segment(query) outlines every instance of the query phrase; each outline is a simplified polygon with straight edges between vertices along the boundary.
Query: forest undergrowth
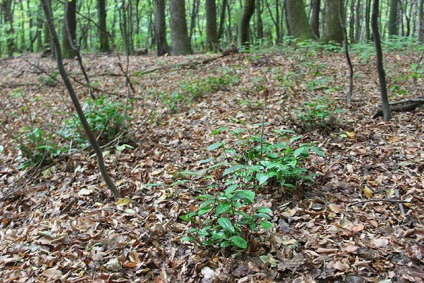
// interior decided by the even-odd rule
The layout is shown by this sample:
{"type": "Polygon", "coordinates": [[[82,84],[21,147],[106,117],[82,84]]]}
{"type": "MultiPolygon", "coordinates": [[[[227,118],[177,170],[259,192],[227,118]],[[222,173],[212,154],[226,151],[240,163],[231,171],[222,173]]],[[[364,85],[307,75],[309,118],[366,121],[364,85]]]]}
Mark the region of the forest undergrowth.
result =
{"type": "MultiPolygon", "coordinates": [[[[115,201],[103,183],[93,154],[84,143],[65,89],[58,76],[54,60],[34,54],[0,61],[1,124],[0,161],[0,282],[376,282],[423,282],[424,274],[424,172],[424,113],[422,107],[410,112],[395,112],[389,122],[371,118],[381,100],[373,55],[362,50],[352,53],[355,74],[352,105],[347,106],[348,68],[343,54],[306,48],[288,52],[272,51],[225,56],[203,55],[168,57],[133,56],[129,58],[128,74],[136,93],[129,92],[116,56],[87,54],[83,56],[95,97],[109,100],[114,107],[106,111],[112,116],[129,104],[124,121],[110,125],[108,118],[100,117],[109,127],[97,127],[97,135],[102,137],[108,171],[125,198],[115,201]],[[240,223],[242,239],[217,240],[210,235],[191,242],[181,241],[196,232],[205,216],[215,217],[208,211],[189,220],[186,216],[202,207],[202,195],[223,193],[226,185],[233,185],[246,192],[254,192],[255,200],[241,207],[240,213],[249,213],[260,206],[269,217],[257,231],[247,224],[240,223]],[[125,130],[119,141],[111,139],[104,133],[116,133],[125,130]],[[315,148],[307,153],[297,149],[306,145],[315,148]],[[215,161],[228,163],[213,166],[215,161]],[[265,153],[271,157],[261,161],[265,153]],[[295,159],[305,153],[305,159],[295,159]]],[[[411,53],[391,51],[384,56],[391,102],[423,96],[424,82],[416,62],[420,57],[411,53]]],[[[76,60],[67,60],[65,64],[82,102],[89,109],[90,95],[76,60]]],[[[218,219],[219,228],[235,233],[227,223],[218,219]]],[[[249,202],[253,194],[242,195],[249,202]]]]}

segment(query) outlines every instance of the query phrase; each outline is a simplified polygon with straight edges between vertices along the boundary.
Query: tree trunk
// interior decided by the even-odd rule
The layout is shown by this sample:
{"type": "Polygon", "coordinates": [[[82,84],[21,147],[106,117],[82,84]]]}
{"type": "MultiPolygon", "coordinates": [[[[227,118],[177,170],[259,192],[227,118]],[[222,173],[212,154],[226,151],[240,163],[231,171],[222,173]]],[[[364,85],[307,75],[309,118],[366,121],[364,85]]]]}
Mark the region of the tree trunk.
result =
{"type": "Polygon", "coordinates": [[[371,40],[370,24],[371,6],[371,0],[366,0],[365,15],[365,36],[367,41],[371,40]]]}
{"type": "Polygon", "coordinates": [[[65,20],[64,25],[62,42],[63,46],[63,58],[72,58],[77,56],[77,50],[75,49],[76,29],[76,4],[77,0],[69,0],[65,2],[65,20]]]}
{"type": "Polygon", "coordinates": [[[286,0],[286,5],[287,19],[290,35],[301,40],[312,39],[314,38],[310,24],[309,24],[306,12],[305,7],[304,1],[294,0],[286,0]]]}
{"type": "Polygon", "coordinates": [[[249,25],[251,17],[252,17],[255,10],[255,0],[244,0],[243,4],[243,8],[239,22],[238,27],[238,46],[243,46],[247,48],[249,47],[249,25]]]}
{"type": "Polygon", "coordinates": [[[110,52],[109,41],[107,30],[106,20],[107,16],[106,7],[106,1],[108,0],[97,0],[98,19],[99,31],[99,40],[100,44],[99,49],[102,52],[110,52]]]}
{"type": "Polygon", "coordinates": [[[356,5],[355,16],[355,24],[356,28],[355,37],[355,42],[360,42],[361,38],[361,32],[362,28],[361,23],[361,10],[362,12],[361,5],[361,0],[358,0],[356,5]]]}
{"type": "Polygon", "coordinates": [[[424,4],[424,0],[420,0],[419,5],[419,19],[418,36],[418,40],[423,43],[424,41],[424,10],[423,12],[424,4]]]}
{"type": "Polygon", "coordinates": [[[382,107],[384,120],[387,121],[391,119],[391,109],[390,109],[386,85],[385,72],[383,65],[383,55],[381,47],[381,43],[380,36],[378,28],[379,4],[379,0],[374,0],[373,10],[372,15],[372,27],[375,47],[376,53],[376,65],[379,79],[381,94],[382,107]]]}
{"type": "Polygon", "coordinates": [[[326,0],[326,16],[325,20],[326,24],[324,40],[325,43],[334,42],[338,44],[343,44],[343,30],[341,25],[341,21],[345,22],[344,0],[326,0]]]}
{"type": "Polygon", "coordinates": [[[320,10],[321,0],[313,0],[312,3],[312,8],[311,23],[311,27],[314,34],[318,39],[320,36],[320,20],[319,22],[320,16],[320,10]]]}
{"type": "Polygon", "coordinates": [[[399,34],[398,21],[398,0],[390,0],[390,9],[388,25],[388,32],[389,36],[393,35],[397,35],[399,34]]]}
{"type": "Polygon", "coordinates": [[[49,0],[41,0],[43,8],[46,18],[47,25],[52,39],[53,44],[56,54],[55,56],[59,72],[66,87],[77,113],[86,134],[96,154],[100,171],[103,178],[106,184],[110,190],[113,194],[115,199],[122,197],[120,193],[111,179],[107,171],[104,161],[103,154],[95,136],[94,136],[86,119],[80,103],[70,80],[64,68],[60,46],[59,40],[53,24],[53,19],[48,1],[49,0]]]}
{"type": "Polygon", "coordinates": [[[171,53],[176,56],[181,55],[193,54],[191,47],[190,42],[187,31],[187,25],[185,7],[185,0],[170,0],[170,15],[171,37],[171,42],[172,48],[171,53]]]}
{"type": "Polygon", "coordinates": [[[218,42],[217,25],[216,1],[217,0],[206,0],[206,39],[207,49],[211,51],[213,51],[217,49],[218,42]]]}
{"type": "Polygon", "coordinates": [[[166,31],[165,8],[165,0],[155,0],[154,3],[154,25],[156,41],[157,51],[157,56],[163,56],[169,53],[169,46],[166,39],[166,31]]]}
{"type": "Polygon", "coordinates": [[[225,18],[225,13],[228,0],[223,0],[222,3],[220,17],[219,27],[218,36],[218,40],[222,38],[224,34],[225,18]]]}
{"type": "Polygon", "coordinates": [[[262,6],[261,1],[256,1],[256,21],[257,27],[256,25],[257,38],[258,40],[262,40],[264,37],[263,23],[262,16],[262,6]]]}
{"type": "Polygon", "coordinates": [[[4,23],[4,28],[7,40],[6,42],[7,44],[7,51],[8,57],[13,57],[13,53],[14,53],[16,48],[15,43],[15,33],[13,23],[13,16],[12,5],[13,1],[11,0],[3,0],[2,3],[2,8],[4,17],[5,25],[4,23]]]}

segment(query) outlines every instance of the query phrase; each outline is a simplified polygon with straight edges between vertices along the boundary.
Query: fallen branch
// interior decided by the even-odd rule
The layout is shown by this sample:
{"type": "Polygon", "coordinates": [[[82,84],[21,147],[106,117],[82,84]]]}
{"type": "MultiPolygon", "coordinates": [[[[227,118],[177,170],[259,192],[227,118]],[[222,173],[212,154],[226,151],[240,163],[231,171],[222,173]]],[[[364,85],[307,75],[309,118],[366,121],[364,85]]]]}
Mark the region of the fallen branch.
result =
{"type": "MultiPolygon", "coordinates": [[[[418,97],[420,98],[413,99],[394,102],[389,103],[390,108],[392,112],[400,112],[413,111],[418,107],[424,104],[424,97],[418,97]]],[[[374,119],[378,117],[382,117],[383,115],[383,111],[380,105],[375,114],[372,115],[373,120],[374,119]]]]}

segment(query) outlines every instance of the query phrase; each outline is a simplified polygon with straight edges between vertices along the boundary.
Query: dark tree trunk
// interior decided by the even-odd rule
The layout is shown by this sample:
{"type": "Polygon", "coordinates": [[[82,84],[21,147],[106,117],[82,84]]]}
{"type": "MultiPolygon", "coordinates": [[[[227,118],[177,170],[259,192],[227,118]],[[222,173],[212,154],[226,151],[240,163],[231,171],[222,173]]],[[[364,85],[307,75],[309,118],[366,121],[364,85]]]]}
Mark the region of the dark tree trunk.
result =
{"type": "Polygon", "coordinates": [[[99,31],[99,41],[100,43],[99,50],[103,52],[110,52],[109,41],[107,30],[106,20],[107,16],[106,7],[106,1],[108,0],[97,0],[98,19],[99,31]]]}
{"type": "Polygon", "coordinates": [[[397,35],[399,34],[398,21],[398,0],[390,0],[390,9],[388,27],[388,32],[389,36],[392,35],[397,35]]]}
{"type": "Polygon", "coordinates": [[[14,52],[16,48],[15,43],[15,35],[13,23],[13,16],[12,5],[13,1],[11,0],[3,0],[1,3],[5,22],[4,26],[5,32],[7,39],[6,43],[7,45],[7,53],[9,57],[12,57],[14,52]]]}
{"type": "Polygon", "coordinates": [[[165,0],[155,0],[154,5],[154,25],[156,42],[157,50],[157,56],[163,56],[169,53],[169,47],[166,38],[166,31],[165,8],[165,0]]]}
{"type": "Polygon", "coordinates": [[[314,34],[318,39],[320,36],[320,10],[321,0],[313,0],[312,3],[312,8],[311,23],[311,27],[314,34]]]}
{"type": "Polygon", "coordinates": [[[63,46],[63,58],[72,58],[77,56],[77,50],[75,49],[76,31],[76,4],[77,0],[70,0],[65,2],[65,17],[62,42],[63,46]]]}
{"type": "Polygon", "coordinates": [[[238,44],[239,46],[243,46],[247,48],[249,47],[249,26],[250,20],[253,15],[255,8],[255,0],[244,0],[243,5],[243,10],[240,19],[238,27],[238,44]]]}
{"type": "Polygon", "coordinates": [[[385,71],[383,65],[383,54],[382,52],[380,36],[378,28],[379,4],[379,0],[374,0],[372,16],[372,27],[375,47],[376,53],[376,65],[379,78],[381,97],[382,107],[384,120],[387,121],[391,119],[391,111],[389,103],[386,84],[385,71]]]}
{"type": "Polygon", "coordinates": [[[207,49],[211,51],[213,51],[217,49],[218,42],[217,25],[216,1],[217,0],[206,0],[206,39],[207,49]]]}
{"type": "Polygon", "coordinates": [[[424,41],[424,10],[423,12],[424,4],[424,0],[420,0],[419,5],[419,19],[418,36],[418,40],[423,43],[424,41]]]}
{"type": "Polygon", "coordinates": [[[371,40],[372,39],[370,30],[370,26],[371,10],[371,0],[366,0],[365,15],[365,31],[366,35],[365,36],[367,41],[371,40]]]}
{"type": "Polygon", "coordinates": [[[222,2],[220,18],[219,24],[218,39],[218,40],[222,38],[224,34],[225,20],[226,8],[228,0],[223,0],[222,2]]]}
{"type": "Polygon", "coordinates": [[[172,49],[171,51],[172,55],[185,55],[193,53],[191,47],[190,42],[187,31],[187,25],[185,7],[185,0],[170,0],[170,17],[171,35],[171,39],[172,49]]]}
{"type": "Polygon", "coordinates": [[[355,42],[360,42],[361,38],[361,32],[362,28],[361,23],[361,10],[362,12],[361,5],[361,0],[357,0],[356,8],[355,13],[355,24],[356,28],[355,37],[355,42]]]}

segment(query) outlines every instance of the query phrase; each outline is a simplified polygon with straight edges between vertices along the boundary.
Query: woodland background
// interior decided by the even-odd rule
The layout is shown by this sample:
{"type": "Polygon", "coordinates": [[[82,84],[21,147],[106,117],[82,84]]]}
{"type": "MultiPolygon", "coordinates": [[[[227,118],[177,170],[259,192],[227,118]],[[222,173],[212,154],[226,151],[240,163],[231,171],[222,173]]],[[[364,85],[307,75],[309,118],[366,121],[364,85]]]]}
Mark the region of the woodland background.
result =
{"type": "Polygon", "coordinates": [[[66,1],[21,1],[1,0],[0,75],[0,282],[424,282],[424,180],[423,86],[424,30],[423,1],[248,0],[66,1]]]}

